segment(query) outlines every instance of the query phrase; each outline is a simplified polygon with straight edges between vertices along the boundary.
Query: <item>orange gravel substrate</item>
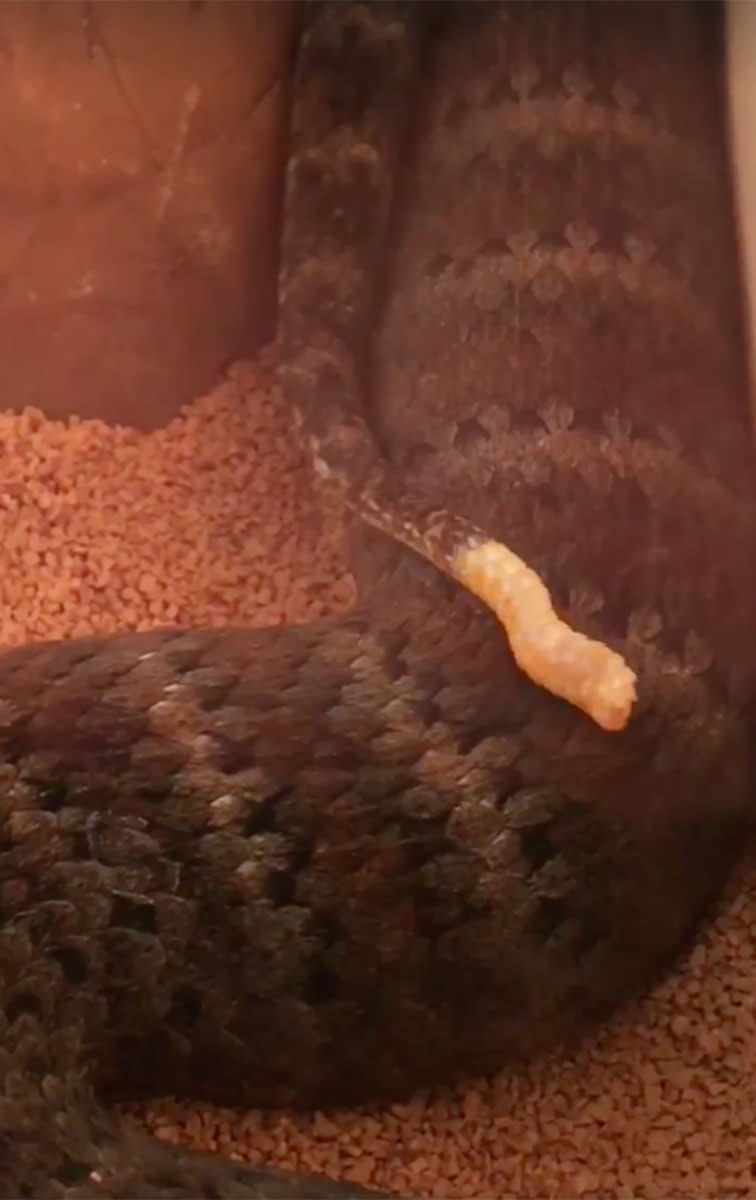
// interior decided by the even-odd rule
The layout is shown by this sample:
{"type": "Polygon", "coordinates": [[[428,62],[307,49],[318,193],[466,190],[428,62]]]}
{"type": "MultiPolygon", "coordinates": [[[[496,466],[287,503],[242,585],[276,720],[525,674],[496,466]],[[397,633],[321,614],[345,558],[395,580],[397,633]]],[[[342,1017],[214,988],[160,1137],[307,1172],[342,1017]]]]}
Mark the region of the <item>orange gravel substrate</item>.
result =
{"type": "MultiPolygon", "coordinates": [[[[141,1115],[159,1135],[233,1153],[240,1158],[310,1169],[419,1196],[460,1198],[549,1197],[756,1197],[756,866],[749,864],[731,889],[716,919],[678,971],[644,1001],[633,1006],[568,1059],[556,1055],[522,1072],[419,1098],[386,1111],[304,1116],[244,1114],[157,1102],[141,1115]]],[[[52,423],[33,413],[0,416],[0,645],[87,632],[177,624],[275,623],[301,620],[350,605],[353,592],[341,549],[338,512],[326,512],[314,501],[310,471],[289,437],[290,423],[265,370],[241,365],[213,395],[200,399],[166,429],[146,435],[93,422],[52,423]]]]}

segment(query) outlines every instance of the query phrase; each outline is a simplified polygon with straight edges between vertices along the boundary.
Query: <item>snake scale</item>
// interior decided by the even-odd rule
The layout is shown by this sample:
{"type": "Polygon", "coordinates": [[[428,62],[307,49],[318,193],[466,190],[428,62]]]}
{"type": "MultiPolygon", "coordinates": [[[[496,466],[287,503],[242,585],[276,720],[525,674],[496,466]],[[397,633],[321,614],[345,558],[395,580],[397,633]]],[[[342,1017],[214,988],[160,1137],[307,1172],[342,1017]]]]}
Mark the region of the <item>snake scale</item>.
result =
{"type": "Polygon", "coordinates": [[[362,1189],[255,1169],[161,1144],[119,1125],[108,1106],[112,1098],[171,1091],[230,1103],[319,1105],[405,1095],[415,1087],[491,1069],[590,1025],[655,976],[690,936],[731,870],[750,823],[752,800],[754,485],[736,250],[722,114],[720,10],[710,4],[619,4],[329,4],[308,9],[294,92],[292,162],[285,214],[281,327],[282,382],[331,473],[359,489],[372,478],[390,515],[381,530],[353,513],[348,534],[361,606],[352,614],[301,627],[213,632],[168,630],[27,646],[0,657],[0,1197],[358,1197],[362,1189]],[[473,595],[386,530],[409,504],[449,513],[503,540],[540,573],[570,624],[621,651],[638,676],[638,700],[626,730],[610,734],[520,673],[498,621],[473,595]]]}

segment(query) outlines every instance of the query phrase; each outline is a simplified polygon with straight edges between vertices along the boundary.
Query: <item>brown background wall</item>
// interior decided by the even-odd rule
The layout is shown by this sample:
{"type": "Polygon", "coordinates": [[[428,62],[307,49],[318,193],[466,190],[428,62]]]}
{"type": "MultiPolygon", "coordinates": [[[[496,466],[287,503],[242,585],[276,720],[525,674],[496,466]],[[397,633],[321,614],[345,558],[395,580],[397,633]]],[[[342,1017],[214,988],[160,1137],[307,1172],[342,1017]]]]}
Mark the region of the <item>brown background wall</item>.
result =
{"type": "Polygon", "coordinates": [[[161,424],[200,391],[214,383],[224,365],[255,348],[271,330],[285,89],[282,85],[292,24],[293,5],[282,0],[256,2],[169,0],[152,3],[16,0],[0,4],[0,357],[5,407],[37,406],[52,417],[73,412],[149,427],[161,424]]]}

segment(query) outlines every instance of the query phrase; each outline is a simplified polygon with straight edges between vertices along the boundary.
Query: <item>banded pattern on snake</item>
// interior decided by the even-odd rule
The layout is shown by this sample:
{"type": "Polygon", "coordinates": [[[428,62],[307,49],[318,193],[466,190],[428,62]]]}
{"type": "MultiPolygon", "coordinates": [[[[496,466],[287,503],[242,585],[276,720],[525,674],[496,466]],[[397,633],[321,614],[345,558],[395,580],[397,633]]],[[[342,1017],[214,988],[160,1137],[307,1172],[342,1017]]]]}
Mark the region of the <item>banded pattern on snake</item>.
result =
{"type": "Polygon", "coordinates": [[[195,1156],[123,1130],[96,1096],[174,1089],[228,1102],[317,1104],[401,1095],[419,1085],[491,1068],[586,1026],[651,979],[690,935],[729,872],[752,816],[754,481],[734,238],[720,100],[717,10],[691,3],[631,4],[461,4],[313,5],[296,84],[294,162],[287,203],[281,324],[284,387],[321,449],[326,471],[356,488],[350,547],[362,599],[357,613],[309,627],[260,631],[167,631],[26,647],[0,658],[0,1197],[337,1196],[337,1187],[195,1156]],[[444,572],[385,531],[395,521],[438,510],[506,542],[541,574],[570,623],[622,653],[638,677],[638,702],[625,731],[611,735],[521,674],[495,617],[444,572]],[[385,528],[359,519],[367,481],[385,528]]]}

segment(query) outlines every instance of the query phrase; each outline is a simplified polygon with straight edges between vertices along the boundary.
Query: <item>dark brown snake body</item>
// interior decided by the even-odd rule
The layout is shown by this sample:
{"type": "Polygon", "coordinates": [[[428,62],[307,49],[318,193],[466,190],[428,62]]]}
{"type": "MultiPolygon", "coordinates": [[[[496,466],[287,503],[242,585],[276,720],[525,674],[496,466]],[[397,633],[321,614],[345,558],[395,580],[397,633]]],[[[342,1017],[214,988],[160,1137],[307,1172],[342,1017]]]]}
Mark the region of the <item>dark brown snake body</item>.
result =
{"type": "Polygon", "coordinates": [[[337,6],[316,11],[298,83],[299,176],[290,190],[281,332],[285,384],[329,462],[358,484],[375,474],[371,437],[381,449],[386,497],[446,509],[507,543],[542,575],[571,624],[623,651],[639,678],[639,700],[627,730],[610,735],[520,674],[496,618],[450,579],[386,535],[353,521],[353,563],[362,598],[358,613],[307,627],[259,631],[161,632],[24,647],[0,659],[0,1197],[358,1196],[360,1190],[253,1170],[127,1134],[95,1097],[171,1091],[240,1104],[324,1104],[406,1094],[418,1086],[496,1067],[601,1017],[671,959],[721,888],[750,824],[752,804],[754,481],[735,248],[721,109],[721,28],[713,5],[527,4],[337,6]]]}

